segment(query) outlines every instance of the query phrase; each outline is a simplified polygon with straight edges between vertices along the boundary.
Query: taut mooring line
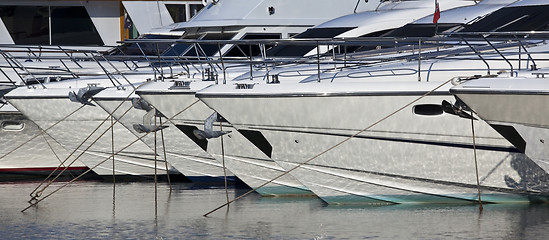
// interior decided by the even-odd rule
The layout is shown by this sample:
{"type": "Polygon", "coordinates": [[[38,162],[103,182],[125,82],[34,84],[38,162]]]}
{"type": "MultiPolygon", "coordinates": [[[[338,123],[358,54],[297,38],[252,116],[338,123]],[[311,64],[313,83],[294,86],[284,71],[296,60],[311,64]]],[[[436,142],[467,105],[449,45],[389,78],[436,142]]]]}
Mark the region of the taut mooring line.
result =
{"type": "MultiPolygon", "coordinates": [[[[37,191],[36,191],[42,185],[47,179],[42,182],[31,194],[31,201],[32,201],[38,198],[42,193],[44,191],[65,171],[63,170],[55,177],[46,184],[41,190],[37,191]],[[35,196],[32,196],[32,195],[36,190],[35,196]]],[[[73,164],[75,162],[82,156],[102,137],[111,129],[113,128],[114,124],[118,123],[118,120],[116,120],[113,125],[112,125],[108,128],[101,134],[89,145],[82,151],[75,158],[69,165],[69,166],[73,164]]],[[[67,159],[71,156],[94,134],[108,119],[112,117],[110,113],[107,118],[105,118],[103,122],[97,126],[87,138],[75,149],[71,153],[67,158],[67,159]]],[[[90,171],[91,171],[91,168],[86,171],[77,177],[79,178],[90,171]]],[[[126,110],[122,116],[123,116],[133,108],[133,106],[132,106],[126,110]]],[[[102,163],[111,158],[110,155],[107,159],[101,162],[102,163]]],[[[94,168],[98,166],[97,164],[94,168]]]]}
{"type": "Polygon", "coordinates": [[[260,188],[276,180],[281,177],[311,161],[328,152],[341,145],[360,134],[366,131],[376,125],[391,117],[397,113],[408,107],[418,101],[429,95],[443,86],[452,81],[451,79],[444,82],[428,92],[393,112],[382,118],[374,123],[354,134],[350,136],[338,143],[303,162],[290,169],[286,171],[274,178],[247,192],[220,206],[203,215],[205,217],[214,212],[226,206],[231,203],[236,201],[246,196],[260,188]]]}
{"type": "MultiPolygon", "coordinates": [[[[57,166],[55,170],[50,173],[50,174],[54,173],[57,169],[61,167],[66,168],[70,167],[68,166],[64,166],[64,164],[63,162],[53,148],[47,139],[46,134],[47,133],[42,132],[42,136],[44,139],[44,140],[53,154],[54,154],[57,160],[59,161],[60,165],[57,166]]],[[[74,178],[74,175],[70,172],[69,171],[69,175],[74,178]]]]}
{"type": "MultiPolygon", "coordinates": [[[[172,188],[170,176],[169,172],[168,167],[167,155],[166,150],[164,136],[163,131],[165,130],[162,128],[160,129],[161,135],[162,145],[163,149],[164,161],[165,162],[166,174],[168,182],[169,187],[170,189],[170,193],[172,190],[172,188]]],[[[163,126],[162,117],[159,117],[160,126],[163,126]]],[[[156,112],[156,109],[155,110],[156,112]]]]}
{"type": "MultiPolygon", "coordinates": [[[[22,212],[23,212],[32,207],[36,205],[40,202],[44,200],[58,191],[67,186],[81,177],[91,171],[96,167],[100,165],[109,159],[111,157],[107,157],[106,159],[100,162],[94,166],[90,168],[83,173],[78,176],[70,181],[62,185],[50,193],[46,195],[42,198],[37,200],[21,211],[22,212]]],[[[135,143],[139,141],[149,134],[151,132],[148,132],[127,145],[115,153],[115,155],[116,155],[123,151],[135,143]]],[[[200,101],[201,100],[197,100],[167,120],[168,121],[169,121],[185,111],[200,101]]],[[[116,120],[114,124],[115,124],[119,121],[117,120],[116,120]]],[[[107,131],[109,130],[108,128],[107,131]]]]}
{"type": "Polygon", "coordinates": [[[32,137],[7,153],[1,156],[0,155],[0,159],[4,159],[3,158],[17,150],[29,142],[33,140],[40,135],[58,124],[62,121],[63,121],[75,113],[83,107],[85,106],[83,105],[81,106],[60,120],[55,123],[51,126],[45,129],[40,131],[41,132],[37,134],[32,137]]]}
{"type": "MultiPolygon", "coordinates": [[[[115,150],[114,133],[114,129],[115,128],[111,127],[111,144],[112,170],[113,178],[112,176],[113,184],[113,200],[114,202],[115,189],[116,185],[115,170],[115,150]]],[[[114,118],[115,117],[111,116],[111,126],[114,126],[114,118]]]]}
{"type": "MultiPolygon", "coordinates": [[[[116,108],[110,113],[108,115],[87,137],[67,156],[63,162],[64,163],[72,156],[73,156],[76,151],[86,143],[97,130],[108,120],[113,117],[114,112],[115,112],[129,99],[132,94],[144,84],[143,84],[135,88],[134,88],[132,92],[126,96],[116,108]]],[[[45,187],[36,194],[34,193],[52,176],[53,172],[45,179],[30,193],[31,199],[30,201],[37,198],[40,194],[60,176],[68,168],[65,168],[59,173],[51,180],[49,182],[45,187]],[[35,194],[35,196],[32,195],[35,194]]],[[[97,141],[107,132],[105,132],[98,137],[97,137],[95,141],[70,163],[67,165],[70,166],[75,162],[97,141]]],[[[132,108],[130,107],[122,116],[123,116],[132,108]]],[[[82,105],[77,109],[80,109],[86,105],[82,105]]],[[[115,123],[119,122],[117,119],[115,123]]],[[[54,126],[52,126],[47,129],[49,129],[54,126]]],[[[60,122],[59,120],[56,124],[60,122]]],[[[110,130],[108,128],[106,131],[110,130]]],[[[66,119],[67,117],[63,118],[66,119]]],[[[114,157],[113,160],[114,162],[114,157]]]]}
{"type": "MultiPolygon", "coordinates": [[[[157,131],[154,131],[154,181],[155,205],[155,219],[157,219],[158,215],[158,197],[157,192],[158,194],[157,183],[158,182],[157,175],[157,131]]],[[[157,126],[157,122],[156,111],[155,109],[154,124],[156,128],[157,126]]]]}
{"type": "MultiPolygon", "coordinates": [[[[12,153],[31,141],[35,139],[37,137],[43,134],[49,135],[46,131],[52,128],[72,115],[84,107],[84,105],[82,105],[66,116],[64,117],[60,120],[56,122],[52,125],[45,129],[43,129],[37,134],[15,148],[1,157],[0,158],[1,159],[12,153]]],[[[60,165],[57,166],[46,178],[38,187],[34,189],[32,193],[30,194],[32,198],[32,195],[40,186],[44,182],[48,179],[63,165],[64,165],[68,158],[64,159],[66,160],[61,161],[60,165]]],[[[71,164],[64,166],[64,169],[67,169],[71,164]]],[[[61,173],[65,172],[63,170],[61,173]]]]}
{"type": "MultiPolygon", "coordinates": [[[[481,197],[481,193],[479,177],[478,166],[477,160],[476,145],[475,135],[474,126],[474,120],[475,119],[471,118],[471,122],[472,136],[473,144],[474,158],[476,174],[477,187],[478,191],[478,195],[479,209],[481,213],[483,209],[483,207],[481,197]]],[[[473,111],[471,111],[471,116],[473,116],[473,111]]]]}
{"type": "MultiPolygon", "coordinates": [[[[225,157],[224,146],[223,135],[221,135],[220,138],[221,143],[222,159],[222,164],[224,176],[224,180],[225,192],[226,197],[227,205],[229,205],[230,201],[229,202],[228,189],[227,176],[225,162],[225,157]]],[[[224,131],[222,129],[223,122],[220,122],[220,131],[224,131]]]]}

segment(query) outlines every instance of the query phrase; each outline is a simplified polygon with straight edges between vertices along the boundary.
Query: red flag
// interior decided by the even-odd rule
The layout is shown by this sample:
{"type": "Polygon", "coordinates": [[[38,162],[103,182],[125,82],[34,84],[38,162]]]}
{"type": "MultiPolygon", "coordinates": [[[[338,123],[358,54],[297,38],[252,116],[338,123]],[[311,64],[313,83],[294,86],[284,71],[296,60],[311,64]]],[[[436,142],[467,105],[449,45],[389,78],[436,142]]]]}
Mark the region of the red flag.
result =
{"type": "Polygon", "coordinates": [[[433,23],[435,23],[436,24],[440,18],[440,13],[438,1],[435,1],[435,12],[433,18],[433,23]]]}

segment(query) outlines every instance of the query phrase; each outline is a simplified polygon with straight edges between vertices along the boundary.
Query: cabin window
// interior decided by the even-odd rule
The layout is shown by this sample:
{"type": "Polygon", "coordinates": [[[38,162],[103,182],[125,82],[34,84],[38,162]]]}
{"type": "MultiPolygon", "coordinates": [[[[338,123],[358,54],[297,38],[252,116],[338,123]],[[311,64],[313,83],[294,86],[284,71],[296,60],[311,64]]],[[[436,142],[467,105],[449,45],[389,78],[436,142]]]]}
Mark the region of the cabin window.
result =
{"type": "Polygon", "coordinates": [[[15,43],[18,44],[49,44],[49,39],[48,6],[2,6],[0,9],[0,16],[15,43]]]}
{"type": "Polygon", "coordinates": [[[199,12],[204,6],[201,4],[191,4],[189,5],[190,11],[190,15],[189,19],[191,18],[199,12]]]}
{"type": "Polygon", "coordinates": [[[175,23],[179,22],[183,22],[187,21],[186,6],[187,5],[181,4],[167,4],[165,5],[172,18],[175,23]]]}
{"type": "Polygon", "coordinates": [[[104,45],[94,25],[85,8],[86,7],[67,7],[59,6],[59,7],[50,7],[51,21],[51,36],[53,45],[104,45]]]}
{"type": "Polygon", "coordinates": [[[2,6],[0,9],[0,16],[15,43],[20,44],[57,45],[104,45],[87,12],[83,6],[2,6]]]}
{"type": "Polygon", "coordinates": [[[165,4],[166,7],[170,15],[175,23],[180,22],[185,22],[189,20],[201,10],[204,6],[201,4],[165,4]]]}

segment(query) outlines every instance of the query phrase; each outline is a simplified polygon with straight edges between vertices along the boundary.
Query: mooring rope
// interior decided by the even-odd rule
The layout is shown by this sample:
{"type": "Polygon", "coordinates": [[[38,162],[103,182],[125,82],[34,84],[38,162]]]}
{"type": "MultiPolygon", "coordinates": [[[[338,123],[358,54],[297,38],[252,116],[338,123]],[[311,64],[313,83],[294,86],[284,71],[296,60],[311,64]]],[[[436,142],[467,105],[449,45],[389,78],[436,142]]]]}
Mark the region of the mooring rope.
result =
{"type": "MultiPolygon", "coordinates": [[[[43,197],[44,198],[37,199],[33,202],[27,207],[24,209],[20,211],[23,212],[32,207],[37,205],[40,202],[72,183],[78,179],[91,171],[95,168],[103,163],[109,159],[111,158],[109,157],[90,168],[83,173],[78,176],[70,181],[67,182],[43,197]]],[[[127,148],[131,146],[135,143],[139,141],[143,138],[147,136],[150,132],[148,132],[143,135],[127,145],[115,153],[115,155],[116,155],[127,149],[127,148]]],[[[197,100],[191,104],[167,120],[168,121],[169,121],[185,111],[200,101],[201,100],[197,100]]],[[[115,125],[118,121],[118,118],[114,123],[115,125]]]]}
{"type": "MultiPolygon", "coordinates": [[[[227,176],[225,162],[224,143],[223,139],[223,135],[221,135],[220,138],[221,144],[222,160],[222,164],[224,176],[225,193],[226,197],[227,205],[229,205],[229,201],[228,190],[227,176]]],[[[222,127],[223,123],[224,122],[220,122],[220,131],[223,131],[222,127]]]]}
{"type": "MultiPolygon", "coordinates": [[[[158,204],[157,185],[157,131],[154,131],[154,184],[155,202],[155,219],[157,219],[158,213],[158,204]]],[[[156,113],[155,111],[154,122],[155,127],[157,127],[157,121],[156,123],[157,117],[156,118],[156,113]]]]}
{"type": "MultiPolygon", "coordinates": [[[[114,132],[114,128],[111,128],[111,146],[112,166],[112,170],[113,178],[112,176],[113,184],[113,196],[115,193],[115,185],[116,181],[115,176],[115,151],[114,132]]],[[[114,124],[114,118],[115,117],[111,116],[111,126],[115,125],[114,124]]]]}
{"type": "MultiPolygon", "coordinates": [[[[481,193],[479,177],[478,165],[477,161],[476,144],[474,126],[474,120],[475,119],[471,118],[471,122],[472,136],[473,144],[474,158],[476,174],[476,178],[477,184],[478,194],[479,210],[482,211],[483,209],[483,207],[481,197],[481,193]]],[[[471,116],[473,116],[473,111],[471,111],[471,116]]]]}
{"type": "MultiPolygon", "coordinates": [[[[23,210],[22,211],[22,212],[29,208],[30,207],[35,205],[43,199],[46,198],[38,199],[45,190],[56,180],[59,175],[53,179],[48,182],[41,190],[37,191],[38,189],[44,182],[43,182],[31,193],[31,200],[30,198],[29,202],[31,205],[23,210]],[[32,194],[36,191],[35,195],[33,196],[32,194]]],[[[84,150],[75,158],[71,164],[75,162],[77,160],[102,137],[107,132],[114,126],[114,124],[118,122],[118,120],[117,120],[99,136],[84,150]]],[[[66,183],[71,183],[88,173],[94,168],[98,166],[108,160],[112,158],[109,156],[98,164],[87,170],[75,178],[68,182],[66,183]]],[[[87,140],[87,139],[82,142],[80,146],[82,146],[87,140]]],[[[98,127],[102,125],[109,117],[107,117],[104,122],[101,123],[98,127]]],[[[130,109],[131,111],[131,107],[125,112],[125,113],[129,112],[130,109]]],[[[76,148],[73,152],[73,153],[77,151],[77,149],[76,148]]],[[[97,127],[93,132],[97,131],[97,127]]],[[[63,187],[69,184],[66,184],[61,187],[63,187]]],[[[119,153],[120,151],[116,153],[115,154],[115,155],[119,153]]],[[[132,144],[136,142],[135,140],[132,144]]],[[[48,196],[52,194],[47,195],[48,196]]]]}
{"type": "MultiPolygon", "coordinates": [[[[164,130],[162,127],[160,130],[161,134],[164,159],[166,171],[167,179],[170,191],[171,193],[172,189],[171,181],[170,177],[168,165],[167,155],[166,150],[164,136],[163,132],[164,130]]],[[[163,125],[162,118],[163,117],[159,117],[160,125],[161,126],[163,125]]]]}
{"type": "MultiPolygon", "coordinates": [[[[112,171],[113,177],[112,175],[113,186],[112,199],[113,209],[112,207],[113,218],[114,220],[115,214],[116,194],[116,187],[115,168],[115,151],[114,132],[114,128],[111,128],[111,144],[112,164],[112,171]]],[[[114,124],[114,118],[115,117],[111,116],[111,126],[115,125],[114,124]]]]}
{"type": "MultiPolygon", "coordinates": [[[[0,158],[1,159],[19,149],[26,144],[33,140],[37,137],[43,134],[47,134],[47,132],[46,131],[52,128],[72,115],[84,107],[84,104],[58,121],[56,122],[52,125],[45,129],[42,129],[40,132],[18,146],[2,156],[0,158]]],[[[62,165],[64,165],[67,159],[66,159],[59,164],[46,178],[43,182],[50,178],[62,165]]],[[[34,192],[38,187],[30,194],[31,198],[34,192]]],[[[69,165],[65,167],[65,169],[69,167],[70,165],[69,163],[69,165]]]]}
{"type": "MultiPolygon", "coordinates": [[[[59,167],[67,168],[70,166],[64,166],[64,164],[62,160],[60,158],[47,139],[46,135],[43,131],[41,135],[43,136],[44,140],[53,154],[54,154],[57,160],[59,161],[60,165],[57,166],[59,167]]],[[[71,177],[75,177],[74,176],[69,170],[69,174],[71,177]]],[[[52,171],[55,172],[56,170],[52,171]]]]}
{"type": "Polygon", "coordinates": [[[222,205],[218,207],[203,215],[205,217],[214,212],[226,206],[231,203],[236,201],[254,192],[260,188],[274,181],[296,169],[302,166],[315,159],[341,145],[378,124],[384,121],[399,112],[420,100],[452,81],[451,79],[444,82],[428,92],[400,108],[377,121],[365,128],[348,137],[340,142],[325,150],[312,157],[305,161],[300,163],[294,167],[282,173],[274,178],[247,192],[222,205]]]}
{"type": "MultiPolygon", "coordinates": [[[[108,119],[113,117],[114,112],[115,112],[129,99],[132,94],[144,84],[143,84],[135,88],[134,88],[132,92],[126,96],[116,108],[110,113],[108,115],[87,137],[67,156],[63,163],[67,161],[78,149],[86,143],[89,139],[108,119]]],[[[65,168],[59,173],[57,175],[54,179],[50,180],[49,184],[46,185],[39,193],[35,194],[36,191],[52,176],[53,172],[45,179],[30,193],[31,199],[30,201],[36,200],[37,197],[50,185],[67,169],[65,168]]],[[[73,160],[73,161],[67,165],[70,166],[78,160],[96,141],[107,132],[102,133],[88,148],[73,160]]],[[[131,107],[122,114],[123,117],[131,108],[131,107]]],[[[82,105],[77,109],[80,109],[86,105],[82,105]]],[[[62,120],[56,123],[55,125],[61,122],[62,120]]],[[[62,119],[66,119],[66,117],[62,119]]],[[[51,127],[47,128],[50,129],[51,127]]],[[[109,129],[105,130],[108,131],[109,129]]],[[[115,121],[118,122],[118,120],[115,121]]],[[[72,114],[75,112],[71,113],[72,114]]],[[[114,157],[113,160],[114,162],[114,157]]]]}
{"type": "MultiPolygon", "coordinates": [[[[44,191],[65,171],[63,170],[55,177],[46,184],[41,190],[37,191],[36,190],[42,185],[44,184],[45,180],[31,193],[31,201],[33,201],[37,199],[42,193],[44,191]],[[35,192],[35,190],[36,192],[35,196],[32,196],[35,192]]],[[[88,147],[79,153],[79,155],[75,157],[75,158],[69,165],[69,166],[73,164],[75,162],[82,156],[102,137],[114,126],[114,124],[118,123],[118,119],[116,121],[93,141],[92,142],[88,147]]],[[[67,159],[75,153],[82,146],[87,142],[92,135],[96,133],[99,128],[110,118],[112,114],[109,114],[109,116],[103,120],[104,121],[98,125],[92,132],[92,133],[88,135],[84,141],[80,143],[78,147],[71,152],[71,153],[67,158],[67,159]]],[[[123,116],[133,108],[133,106],[132,106],[126,110],[122,116],[123,116]]],[[[111,158],[110,155],[107,159],[107,160],[111,158]]],[[[83,173],[87,173],[90,171],[89,170],[83,173]]],[[[81,173],[80,178],[82,175],[81,173]]]]}
{"type": "Polygon", "coordinates": [[[83,105],[81,106],[60,120],[55,123],[51,126],[43,130],[42,130],[37,134],[32,137],[28,140],[19,145],[15,148],[4,154],[5,155],[0,156],[0,159],[2,159],[8,155],[14,152],[26,144],[33,140],[40,135],[58,124],[62,121],[63,121],[75,113],[79,110],[85,106],[83,105]]]}

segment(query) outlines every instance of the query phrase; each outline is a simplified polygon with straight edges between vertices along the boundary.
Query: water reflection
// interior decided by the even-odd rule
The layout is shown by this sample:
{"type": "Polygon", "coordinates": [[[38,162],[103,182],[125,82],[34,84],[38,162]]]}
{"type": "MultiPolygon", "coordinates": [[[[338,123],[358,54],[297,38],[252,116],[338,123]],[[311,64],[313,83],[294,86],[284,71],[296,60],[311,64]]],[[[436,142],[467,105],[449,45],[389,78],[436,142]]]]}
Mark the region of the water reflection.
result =
{"type": "MultiPolygon", "coordinates": [[[[392,239],[440,239],[444,238],[487,239],[540,239],[549,232],[549,206],[541,204],[494,204],[484,205],[484,211],[480,213],[477,205],[432,204],[428,205],[409,204],[366,206],[329,206],[317,198],[263,198],[256,194],[252,194],[207,217],[201,216],[226,202],[224,189],[217,187],[202,187],[186,184],[175,184],[170,194],[169,185],[158,185],[158,215],[155,219],[154,204],[154,183],[117,183],[114,193],[112,183],[80,182],[67,188],[24,213],[19,211],[26,206],[27,195],[37,183],[10,183],[0,184],[0,211],[0,232],[4,238],[84,238],[193,239],[346,239],[369,238],[392,239]]],[[[229,188],[230,199],[247,192],[248,188],[229,188]]]]}
{"type": "Polygon", "coordinates": [[[514,179],[509,176],[505,176],[505,180],[507,185],[512,188],[531,191],[538,191],[549,192],[549,174],[542,169],[535,163],[530,159],[526,157],[522,154],[513,155],[510,163],[512,168],[516,170],[518,175],[519,175],[520,179],[514,179]]]}

